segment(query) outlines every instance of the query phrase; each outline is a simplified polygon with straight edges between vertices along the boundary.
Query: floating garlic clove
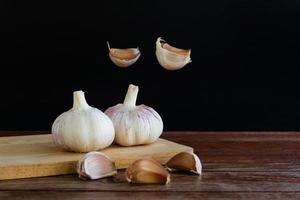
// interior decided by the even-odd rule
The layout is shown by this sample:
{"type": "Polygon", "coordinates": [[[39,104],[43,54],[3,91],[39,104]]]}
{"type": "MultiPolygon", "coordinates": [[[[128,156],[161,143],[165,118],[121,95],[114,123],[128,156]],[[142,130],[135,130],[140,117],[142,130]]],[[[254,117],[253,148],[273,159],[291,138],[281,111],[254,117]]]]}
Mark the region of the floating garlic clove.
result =
{"type": "Polygon", "coordinates": [[[177,70],[182,68],[187,64],[191,62],[192,62],[190,57],[191,51],[190,49],[188,50],[181,49],[173,47],[165,42],[161,37],[159,37],[156,42],[156,56],[158,61],[161,66],[168,70],[177,70]]]}
{"type": "Polygon", "coordinates": [[[139,87],[131,84],[130,84],[123,104],[118,104],[112,107],[108,108],[105,112],[111,119],[114,125],[115,131],[116,133],[115,142],[123,146],[129,146],[145,144],[149,144],[155,142],[159,138],[162,133],[163,129],[163,122],[159,114],[153,109],[145,105],[140,105],[136,106],[136,101],[139,87]]]}
{"type": "Polygon", "coordinates": [[[133,64],[137,61],[141,54],[139,50],[139,48],[128,48],[124,49],[110,48],[109,42],[107,42],[108,47],[109,51],[109,56],[113,63],[116,65],[120,67],[127,67],[133,64]]]}
{"type": "Polygon", "coordinates": [[[167,170],[160,165],[160,164],[155,161],[151,159],[139,159],[131,164],[127,169],[126,172],[126,177],[127,181],[131,183],[152,184],[166,184],[170,182],[170,175],[167,170]]]}
{"type": "Polygon", "coordinates": [[[117,174],[117,169],[116,171],[115,163],[111,160],[104,154],[99,152],[90,152],[86,154],[78,161],[77,166],[77,173],[79,174],[79,178],[84,179],[98,179],[106,177],[113,176],[117,174]]]}
{"type": "Polygon", "coordinates": [[[63,113],[56,118],[52,126],[52,137],[56,145],[64,149],[69,151],[82,152],[87,152],[102,149],[109,146],[113,142],[115,135],[113,124],[109,117],[102,112],[98,109],[92,107],[87,104],[83,91],[75,91],[73,94],[73,108],[68,111],[63,113]]]}
{"type": "Polygon", "coordinates": [[[169,171],[182,171],[191,172],[200,175],[202,170],[202,167],[201,162],[197,155],[193,153],[184,152],[180,152],[182,153],[177,154],[170,159],[166,164],[167,167],[169,171]]]}

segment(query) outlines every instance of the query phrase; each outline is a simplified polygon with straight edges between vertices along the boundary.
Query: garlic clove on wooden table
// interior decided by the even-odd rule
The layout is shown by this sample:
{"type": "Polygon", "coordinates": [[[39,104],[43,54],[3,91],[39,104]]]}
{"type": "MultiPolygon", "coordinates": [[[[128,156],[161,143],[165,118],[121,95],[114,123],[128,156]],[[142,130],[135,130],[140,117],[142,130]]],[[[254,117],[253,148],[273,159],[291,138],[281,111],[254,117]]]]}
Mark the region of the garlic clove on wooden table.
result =
{"type": "Polygon", "coordinates": [[[94,151],[86,154],[78,161],[77,166],[77,173],[79,174],[79,178],[86,180],[87,179],[91,179],[91,180],[103,178],[116,175],[117,173],[116,167],[114,162],[104,154],[100,152],[96,152],[94,151]]]}
{"type": "Polygon", "coordinates": [[[126,176],[127,181],[130,183],[151,184],[166,184],[170,182],[170,175],[167,170],[160,165],[160,164],[155,161],[151,159],[139,159],[131,164],[127,169],[125,174],[126,176]]]}
{"type": "Polygon", "coordinates": [[[190,172],[195,174],[200,175],[202,171],[202,166],[201,162],[199,158],[196,154],[187,152],[181,152],[172,157],[166,164],[166,168],[167,167],[169,171],[181,171],[190,172]]]}

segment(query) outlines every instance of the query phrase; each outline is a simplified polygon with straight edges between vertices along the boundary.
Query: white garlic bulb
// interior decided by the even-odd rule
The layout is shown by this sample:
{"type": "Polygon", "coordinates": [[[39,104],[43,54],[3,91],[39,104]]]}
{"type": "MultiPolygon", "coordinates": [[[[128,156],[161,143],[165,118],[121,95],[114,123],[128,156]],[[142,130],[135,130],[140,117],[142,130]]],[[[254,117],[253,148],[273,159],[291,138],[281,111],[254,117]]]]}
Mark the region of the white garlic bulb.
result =
{"type": "Polygon", "coordinates": [[[156,42],[156,56],[158,61],[161,66],[168,70],[177,70],[182,68],[187,64],[191,62],[192,62],[190,57],[191,51],[190,49],[188,50],[181,49],[173,47],[167,43],[160,37],[159,37],[156,42]]]}
{"type": "Polygon", "coordinates": [[[129,48],[123,49],[111,48],[109,44],[109,42],[107,42],[108,47],[109,51],[109,56],[113,63],[118,66],[121,67],[127,67],[133,64],[137,61],[141,54],[139,50],[139,48],[129,48]]]}
{"type": "Polygon", "coordinates": [[[56,145],[70,151],[81,152],[88,152],[96,150],[102,149],[109,146],[113,142],[115,134],[113,124],[109,117],[99,110],[88,105],[85,99],[84,92],[82,91],[75,91],[73,94],[73,108],[57,117],[52,126],[52,134],[54,142],[56,145]]]}
{"type": "Polygon", "coordinates": [[[123,146],[128,146],[146,144],[152,143],[156,141],[162,133],[163,129],[163,123],[161,118],[159,114],[153,109],[145,105],[140,105],[136,106],[136,102],[138,91],[138,87],[134,85],[130,84],[123,104],[118,104],[115,106],[109,108],[104,112],[112,119],[115,129],[116,135],[115,142],[123,146]]]}

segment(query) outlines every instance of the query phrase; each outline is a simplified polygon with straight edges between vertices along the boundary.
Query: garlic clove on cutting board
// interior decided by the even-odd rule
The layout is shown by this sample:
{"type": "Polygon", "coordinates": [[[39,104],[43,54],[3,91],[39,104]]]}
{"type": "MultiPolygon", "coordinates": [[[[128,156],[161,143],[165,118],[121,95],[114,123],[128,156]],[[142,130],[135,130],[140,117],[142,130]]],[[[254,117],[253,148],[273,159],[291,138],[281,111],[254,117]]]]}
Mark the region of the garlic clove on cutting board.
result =
{"type": "Polygon", "coordinates": [[[125,49],[111,48],[109,43],[107,40],[107,43],[109,51],[109,56],[113,63],[116,65],[120,67],[128,67],[136,62],[139,58],[141,54],[139,50],[139,48],[127,48],[125,49]]]}
{"type": "Polygon", "coordinates": [[[160,164],[155,161],[151,159],[139,159],[131,164],[127,169],[125,175],[126,173],[126,178],[129,183],[150,184],[166,184],[170,182],[170,175],[167,170],[160,165],[160,164]]]}
{"type": "Polygon", "coordinates": [[[177,48],[172,46],[167,43],[160,37],[159,37],[156,42],[156,56],[158,61],[161,66],[168,70],[177,70],[182,68],[187,64],[191,62],[192,62],[190,55],[191,55],[191,50],[186,50],[177,48]]]}
{"type": "Polygon", "coordinates": [[[200,175],[202,171],[202,166],[201,162],[199,158],[196,154],[187,152],[181,152],[172,157],[166,164],[166,168],[167,167],[169,171],[179,171],[190,172],[195,174],[200,175]]]}
{"type": "Polygon", "coordinates": [[[95,152],[90,152],[86,154],[78,161],[77,166],[77,173],[79,174],[79,178],[86,180],[87,179],[91,179],[91,180],[103,178],[116,175],[117,171],[115,166],[115,162],[114,162],[104,154],[100,152],[97,152],[93,151],[95,152]]]}

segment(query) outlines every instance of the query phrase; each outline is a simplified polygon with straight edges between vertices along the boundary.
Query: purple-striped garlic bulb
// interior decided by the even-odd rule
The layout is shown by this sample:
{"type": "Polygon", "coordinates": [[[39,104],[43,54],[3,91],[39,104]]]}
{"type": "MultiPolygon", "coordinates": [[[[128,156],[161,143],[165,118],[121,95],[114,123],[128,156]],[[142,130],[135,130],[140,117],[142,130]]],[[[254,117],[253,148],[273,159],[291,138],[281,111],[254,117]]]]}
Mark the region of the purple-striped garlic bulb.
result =
{"type": "Polygon", "coordinates": [[[131,84],[130,84],[123,104],[118,104],[112,107],[108,108],[105,112],[110,118],[114,124],[115,132],[115,142],[120,145],[125,146],[131,146],[136,145],[149,144],[155,142],[159,138],[162,133],[163,129],[163,122],[159,114],[152,108],[145,105],[140,105],[136,106],[136,101],[139,87],[131,84]]]}

